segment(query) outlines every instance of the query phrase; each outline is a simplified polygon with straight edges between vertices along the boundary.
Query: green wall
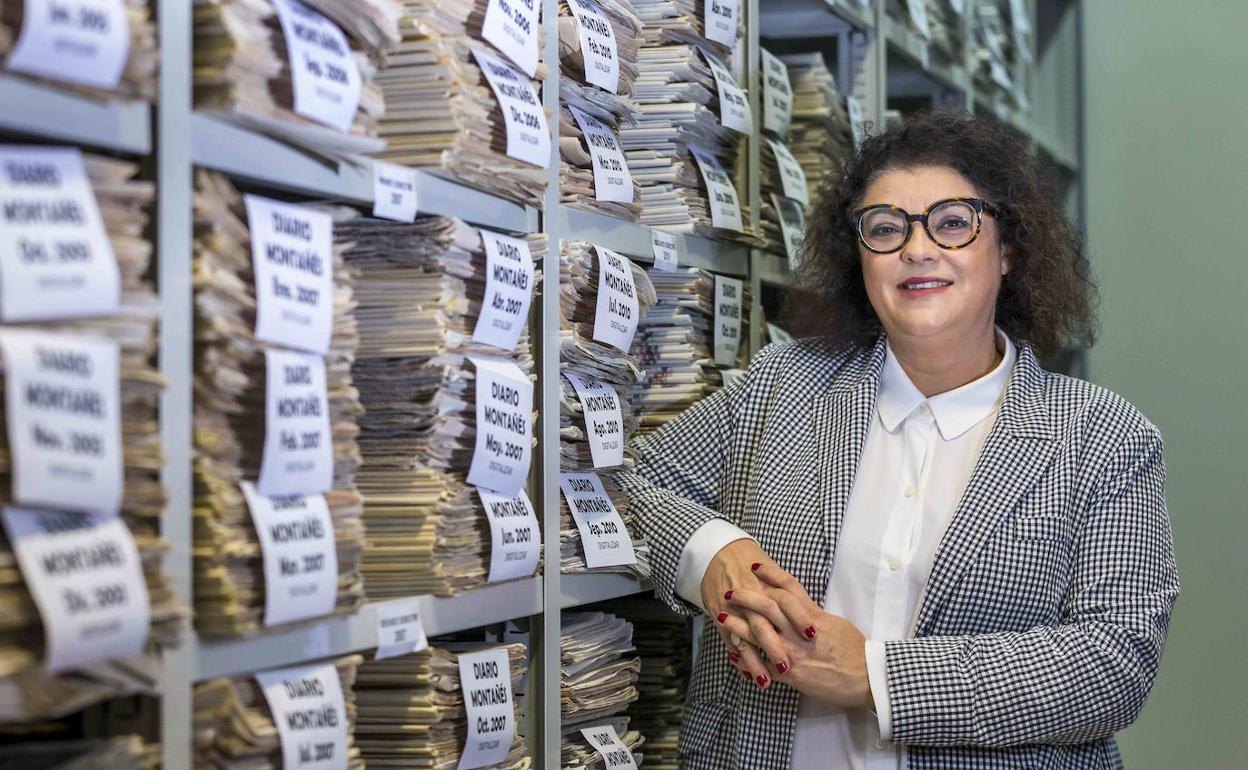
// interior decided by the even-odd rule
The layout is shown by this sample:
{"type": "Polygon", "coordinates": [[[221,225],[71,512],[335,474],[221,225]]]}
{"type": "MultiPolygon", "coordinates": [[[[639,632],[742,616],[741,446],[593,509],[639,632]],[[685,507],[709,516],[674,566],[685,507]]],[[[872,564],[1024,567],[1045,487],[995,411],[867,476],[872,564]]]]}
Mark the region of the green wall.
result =
{"type": "Polygon", "coordinates": [[[1083,0],[1086,213],[1091,257],[1102,286],[1101,336],[1088,358],[1090,378],[1126,396],[1160,427],[1165,440],[1169,501],[1183,590],[1174,616],[1160,677],[1139,721],[1119,737],[1127,768],[1248,769],[1248,370],[1248,0],[1083,0]]]}

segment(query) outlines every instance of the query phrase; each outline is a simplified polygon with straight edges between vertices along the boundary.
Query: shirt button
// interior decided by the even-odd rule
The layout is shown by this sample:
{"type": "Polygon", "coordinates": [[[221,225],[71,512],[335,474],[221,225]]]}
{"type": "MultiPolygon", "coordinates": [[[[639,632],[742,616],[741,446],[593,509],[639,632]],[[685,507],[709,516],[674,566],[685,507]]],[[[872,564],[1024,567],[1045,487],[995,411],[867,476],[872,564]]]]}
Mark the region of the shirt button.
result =
{"type": "Polygon", "coordinates": [[[916,494],[917,490],[916,486],[912,484],[907,486],[904,491],[905,498],[911,498],[916,494]]]}
{"type": "Polygon", "coordinates": [[[901,565],[901,560],[895,557],[893,557],[888,560],[887,565],[891,571],[897,571],[901,565]]]}

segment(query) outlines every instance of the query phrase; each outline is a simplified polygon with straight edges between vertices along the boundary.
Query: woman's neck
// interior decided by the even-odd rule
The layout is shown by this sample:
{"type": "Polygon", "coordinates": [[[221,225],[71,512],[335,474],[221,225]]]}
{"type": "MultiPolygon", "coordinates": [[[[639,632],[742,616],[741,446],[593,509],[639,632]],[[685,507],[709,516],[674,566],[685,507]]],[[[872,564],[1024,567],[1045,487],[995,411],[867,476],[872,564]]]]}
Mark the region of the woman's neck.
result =
{"type": "Polygon", "coordinates": [[[989,325],[984,333],[978,334],[972,339],[963,336],[948,342],[931,337],[910,337],[903,335],[889,335],[889,343],[899,363],[917,389],[928,398],[957,388],[988,374],[999,364],[1004,354],[997,349],[995,327],[989,325]]]}

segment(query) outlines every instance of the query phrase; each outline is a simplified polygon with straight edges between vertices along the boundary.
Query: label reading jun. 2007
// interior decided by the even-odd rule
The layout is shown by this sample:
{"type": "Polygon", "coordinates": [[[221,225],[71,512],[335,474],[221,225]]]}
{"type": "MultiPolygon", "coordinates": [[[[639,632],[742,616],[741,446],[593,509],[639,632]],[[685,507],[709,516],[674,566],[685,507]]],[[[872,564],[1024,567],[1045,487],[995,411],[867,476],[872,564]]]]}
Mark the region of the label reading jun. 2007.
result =
{"type": "Polygon", "coordinates": [[[742,280],[715,275],[714,352],[715,364],[723,366],[732,366],[736,364],[740,343],[740,336],[742,305],[742,280]]]}
{"type": "Polygon", "coordinates": [[[347,132],[355,118],[362,92],[362,80],[357,61],[342,30],[331,20],[298,0],[272,0],[285,40],[293,87],[294,111],[298,114],[329,126],[341,132],[347,132]]]}
{"type": "Polygon", "coordinates": [[[697,162],[704,183],[707,189],[708,200],[713,226],[738,232],[744,230],[737,195],[731,179],[713,154],[698,147],[690,146],[689,150],[697,162]]]}
{"type": "Polygon", "coordinates": [[[529,377],[510,359],[479,356],[468,356],[475,369],[475,401],[476,433],[473,457],[467,479],[469,484],[509,495],[514,494],[523,486],[527,478],[531,460],[531,429],[533,388],[529,377]]]}
{"type": "Polygon", "coordinates": [[[22,26],[17,41],[4,64],[12,70],[104,89],[116,88],[124,71],[131,39],[127,9],[123,0],[23,0],[22,26]]]}
{"type": "Polygon", "coordinates": [[[593,339],[626,352],[630,349],[638,324],[640,309],[633,279],[631,262],[624,256],[600,246],[595,246],[599,265],[599,273],[593,339]]]}
{"type": "Polygon", "coordinates": [[[322,493],[332,488],[334,461],[328,402],[325,361],[317,355],[270,349],[265,351],[266,367],[266,418],[262,460],[257,487],[262,494],[273,496],[322,493]]]}
{"type": "Polygon", "coordinates": [[[624,432],[619,397],[613,386],[590,376],[574,372],[564,372],[563,376],[572,384],[582,408],[587,436],[590,446],[594,468],[614,467],[623,463],[624,432]]]}
{"type": "Polygon", "coordinates": [[[634,201],[633,180],[622,149],[615,132],[608,126],[573,105],[568,105],[585,138],[586,144],[590,151],[596,200],[629,203],[634,201]]]}
{"type": "Polygon", "coordinates": [[[482,38],[493,45],[530,77],[535,77],[539,58],[537,32],[540,15],[540,0],[488,0],[482,26],[482,38]]]}
{"type": "Polygon", "coordinates": [[[333,321],[333,239],[332,218],[328,213],[247,194],[244,198],[251,238],[251,249],[257,305],[255,335],[258,340],[325,355],[328,351],[333,321]]]}
{"type": "Polygon", "coordinates": [[[261,688],[278,730],[284,770],[346,770],[348,763],[347,750],[348,720],[342,688],[335,666],[331,662],[256,673],[255,677],[261,688]]]}
{"type": "Polygon", "coordinates": [[[486,258],[486,285],[482,307],[473,331],[472,340],[508,351],[513,350],[518,342],[527,320],[534,284],[534,265],[528,242],[524,239],[512,237],[481,229],[481,236],[486,258]]]}
{"type": "Polygon", "coordinates": [[[512,496],[502,495],[477,487],[477,492],[490,523],[491,535],[491,557],[487,583],[529,576],[536,571],[541,549],[541,535],[536,516],[526,492],[522,489],[512,496]]]}
{"type": "Polygon", "coordinates": [[[568,0],[568,4],[577,22],[578,37],[584,62],[585,76],[588,83],[598,86],[612,93],[618,93],[619,61],[614,31],[606,15],[598,5],[587,0],[568,0]]]}
{"type": "Polygon", "coordinates": [[[793,94],[787,65],[777,57],[765,49],[760,48],[763,71],[763,129],[774,133],[778,136],[786,136],[791,120],[793,94]]]}
{"type": "Polygon", "coordinates": [[[271,626],[331,614],[336,606],[338,574],[335,534],[328,505],[323,495],[263,496],[252,483],[244,481],[241,486],[261,548],[265,585],[264,625],[271,626]]]}
{"type": "Polygon", "coordinates": [[[510,750],[515,728],[510,669],[507,650],[502,647],[470,653],[461,653],[458,657],[461,690],[467,714],[467,736],[456,770],[466,770],[494,765],[502,761],[510,750]]]}
{"type": "Polygon", "coordinates": [[[701,52],[715,80],[720,103],[721,124],[740,133],[749,133],[752,129],[752,116],[744,92],[738,85],[730,70],[714,55],[704,48],[701,52]]]}
{"type": "Polygon", "coordinates": [[[636,557],[631,538],[617,510],[612,503],[596,473],[560,473],[560,487],[578,528],[587,567],[592,568],[626,565],[636,563],[636,557]]]}
{"type": "Polygon", "coordinates": [[[533,81],[504,61],[480,49],[473,49],[473,53],[499,104],[502,115],[507,139],[506,155],[533,165],[544,167],[549,163],[551,152],[551,139],[545,112],[533,81]]]}

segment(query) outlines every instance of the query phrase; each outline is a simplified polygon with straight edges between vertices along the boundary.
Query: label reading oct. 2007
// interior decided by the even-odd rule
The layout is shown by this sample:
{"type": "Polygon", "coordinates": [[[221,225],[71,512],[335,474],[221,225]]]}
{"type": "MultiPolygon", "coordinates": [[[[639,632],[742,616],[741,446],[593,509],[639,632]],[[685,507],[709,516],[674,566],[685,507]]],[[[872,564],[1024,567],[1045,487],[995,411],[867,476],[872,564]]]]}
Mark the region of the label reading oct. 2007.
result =
{"type": "Polygon", "coordinates": [[[739,350],[742,307],[742,280],[715,275],[714,360],[717,365],[726,366],[735,366],[739,350]]]}
{"type": "Polygon", "coordinates": [[[472,335],[474,341],[509,351],[514,349],[524,329],[532,296],[534,279],[534,266],[528,242],[524,239],[512,237],[481,229],[481,236],[486,258],[486,284],[483,304],[472,335]]]}
{"type": "Polygon", "coordinates": [[[255,334],[257,339],[295,349],[324,354],[328,352],[333,320],[333,233],[331,216],[324,212],[247,194],[244,198],[251,238],[251,247],[257,307],[255,334]]]}
{"type": "Polygon", "coordinates": [[[707,189],[708,200],[713,226],[742,232],[743,226],[737,194],[730,177],[724,170],[716,157],[711,153],[698,147],[690,146],[689,150],[697,162],[704,183],[707,189]]]}
{"type": "Polygon", "coordinates": [[[509,64],[487,52],[474,48],[473,53],[499,104],[502,115],[507,139],[506,155],[533,165],[544,167],[550,162],[551,141],[545,112],[534,83],[509,64]]]}
{"type": "Polygon", "coordinates": [[[533,575],[537,567],[541,549],[541,535],[536,516],[526,492],[522,489],[512,496],[498,494],[478,487],[477,492],[490,524],[491,534],[491,557],[487,583],[533,575]]]}
{"type": "Polygon", "coordinates": [[[488,0],[482,26],[482,38],[492,44],[530,77],[535,76],[539,57],[538,50],[537,31],[540,8],[538,0],[488,0]]]}
{"type": "Polygon", "coordinates": [[[608,126],[573,105],[568,106],[583,134],[591,156],[596,200],[629,203],[634,201],[633,179],[615,132],[608,126]]]}
{"type": "Polygon", "coordinates": [[[124,70],[129,51],[130,35],[128,14],[123,0],[24,0],[21,32],[5,63],[8,69],[99,88],[111,89],[116,87],[124,70]]]}
{"type": "Polygon", "coordinates": [[[596,473],[560,473],[560,487],[578,528],[587,567],[592,568],[626,565],[636,563],[636,557],[631,538],[623,522],[596,473]]]}
{"type": "Polygon", "coordinates": [[[575,372],[564,372],[563,375],[573,387],[581,405],[594,468],[614,467],[623,463],[624,431],[619,396],[612,386],[593,377],[575,372]]]}
{"type": "Polygon", "coordinates": [[[763,129],[774,133],[779,136],[786,136],[791,120],[793,96],[788,69],[785,63],[765,49],[760,48],[763,72],[763,129]]]}
{"type": "Polygon", "coordinates": [[[329,126],[341,132],[346,132],[354,120],[362,92],[362,81],[357,62],[341,29],[331,20],[298,0],[273,0],[285,40],[294,96],[294,111],[298,114],[329,126]]]}
{"type": "Polygon", "coordinates": [[[619,61],[614,31],[605,13],[594,3],[584,0],[568,0],[568,4],[575,18],[587,82],[600,87],[612,93],[618,93],[619,61]]]}
{"type": "Polygon", "coordinates": [[[600,246],[595,246],[599,265],[599,273],[593,339],[626,352],[630,349],[638,325],[640,310],[632,273],[631,262],[624,256],[600,246]]]}
{"type": "Polygon", "coordinates": [[[720,105],[720,114],[721,124],[740,133],[749,133],[752,129],[752,118],[749,105],[745,97],[744,91],[739,87],[731,72],[716,56],[703,48],[701,52],[716,82],[720,105]]]}
{"type": "Polygon", "coordinates": [[[332,613],[336,605],[338,574],[335,534],[328,505],[323,495],[263,496],[251,482],[242,482],[241,486],[261,548],[265,585],[264,625],[273,626],[332,613]]]}
{"type": "Polygon", "coordinates": [[[328,402],[325,361],[317,355],[270,349],[265,351],[266,367],[265,405],[266,418],[262,460],[257,487],[262,494],[271,496],[321,493],[330,490],[333,482],[333,451],[328,402]]]}
{"type": "Polygon", "coordinates": [[[322,663],[256,673],[255,677],[261,688],[278,730],[284,770],[344,770],[348,767],[347,746],[348,718],[340,679],[333,664],[322,663]]]}
{"type": "Polygon", "coordinates": [[[510,669],[507,650],[502,647],[469,653],[461,653],[458,657],[461,690],[467,714],[467,736],[456,770],[485,767],[500,763],[510,750],[515,728],[510,669]]]}
{"type": "Polygon", "coordinates": [[[528,376],[510,359],[479,356],[468,356],[475,369],[475,401],[476,433],[473,457],[467,479],[467,483],[505,494],[515,494],[526,482],[531,460],[531,429],[533,388],[528,376]]]}

